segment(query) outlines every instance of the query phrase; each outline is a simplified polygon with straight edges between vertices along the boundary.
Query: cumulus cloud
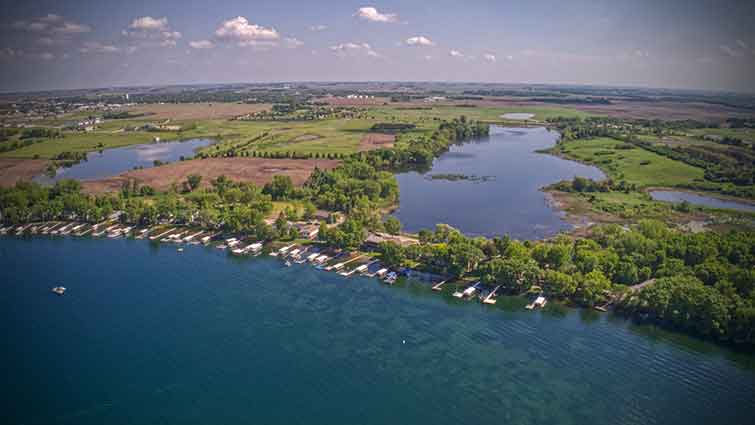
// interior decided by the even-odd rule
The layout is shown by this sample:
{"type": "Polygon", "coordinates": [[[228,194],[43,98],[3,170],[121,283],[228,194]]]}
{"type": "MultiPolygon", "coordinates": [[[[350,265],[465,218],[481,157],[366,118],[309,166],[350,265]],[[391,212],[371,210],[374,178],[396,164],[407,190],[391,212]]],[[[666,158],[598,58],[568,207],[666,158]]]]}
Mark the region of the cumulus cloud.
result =
{"type": "Polygon", "coordinates": [[[312,25],[314,26],[310,26],[309,29],[311,31],[317,32],[326,30],[328,27],[325,25],[312,25]]]}
{"type": "Polygon", "coordinates": [[[215,45],[212,41],[208,40],[198,40],[194,41],[190,41],[189,44],[190,47],[196,49],[210,49],[215,47],[215,45]]]}
{"type": "Polygon", "coordinates": [[[26,20],[15,21],[11,26],[13,29],[32,32],[43,33],[51,35],[63,36],[91,32],[90,26],[74,22],[66,19],[61,16],[53,14],[49,14],[42,17],[26,20]]]}
{"type": "Polygon", "coordinates": [[[280,38],[280,34],[273,28],[268,28],[250,23],[243,15],[238,17],[224,21],[215,32],[215,36],[219,41],[235,43],[241,46],[268,45],[274,45],[280,38]]]}
{"type": "Polygon", "coordinates": [[[177,31],[173,31],[170,27],[167,17],[157,18],[149,16],[142,16],[134,19],[129,25],[127,29],[121,32],[126,37],[139,40],[142,47],[151,47],[155,46],[168,47],[175,47],[177,44],[177,40],[182,38],[182,34],[177,31]]]}
{"type": "Polygon", "coordinates": [[[495,55],[490,53],[487,53],[483,55],[483,59],[489,62],[496,62],[497,60],[497,59],[495,55]]]}
{"type": "Polygon", "coordinates": [[[339,55],[346,55],[350,53],[358,53],[362,52],[367,55],[373,57],[379,57],[380,55],[372,49],[372,47],[367,43],[355,43],[349,42],[336,45],[330,47],[330,50],[339,55]]]}
{"type": "Polygon", "coordinates": [[[458,50],[450,50],[449,55],[453,57],[463,57],[464,55],[458,50]]]}
{"type": "Polygon", "coordinates": [[[375,22],[390,23],[394,23],[398,21],[398,17],[396,14],[388,13],[383,13],[379,12],[376,8],[372,7],[361,7],[356,14],[359,18],[370,21],[375,22]]]}
{"type": "Polygon", "coordinates": [[[158,18],[154,18],[150,16],[145,16],[134,19],[128,27],[135,30],[144,31],[167,31],[168,27],[168,20],[166,17],[158,18]]]}
{"type": "Polygon", "coordinates": [[[428,38],[424,36],[414,36],[405,40],[405,44],[411,46],[434,46],[434,42],[428,38]]]}

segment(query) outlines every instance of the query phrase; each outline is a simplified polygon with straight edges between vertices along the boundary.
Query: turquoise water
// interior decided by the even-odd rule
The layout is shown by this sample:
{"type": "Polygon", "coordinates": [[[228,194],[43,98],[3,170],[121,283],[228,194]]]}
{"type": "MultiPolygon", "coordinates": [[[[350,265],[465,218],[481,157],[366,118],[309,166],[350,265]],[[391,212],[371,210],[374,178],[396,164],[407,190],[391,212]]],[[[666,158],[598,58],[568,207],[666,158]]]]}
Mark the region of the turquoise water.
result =
{"type": "Polygon", "coordinates": [[[3,272],[0,311],[3,326],[3,423],[12,424],[460,424],[747,424],[755,414],[755,358],[709,344],[589,311],[557,308],[542,312],[527,312],[516,299],[494,308],[442,297],[421,284],[390,287],[368,278],[345,278],[303,266],[283,267],[272,258],[238,259],[209,248],[190,246],[179,254],[174,246],[156,246],[144,241],[123,240],[2,238],[0,242],[0,268],[3,272]],[[52,294],[49,288],[61,284],[69,289],[63,297],[52,294]]]}
{"type": "Polygon", "coordinates": [[[171,162],[178,161],[182,157],[188,158],[194,156],[196,150],[209,145],[212,141],[205,139],[193,139],[184,141],[149,143],[104,150],[100,152],[91,152],[87,154],[87,159],[69,167],[58,168],[55,177],[50,177],[45,175],[36,177],[35,181],[50,184],[61,179],[89,180],[112,176],[131,170],[135,167],[149,168],[154,166],[154,161],[171,162]]]}

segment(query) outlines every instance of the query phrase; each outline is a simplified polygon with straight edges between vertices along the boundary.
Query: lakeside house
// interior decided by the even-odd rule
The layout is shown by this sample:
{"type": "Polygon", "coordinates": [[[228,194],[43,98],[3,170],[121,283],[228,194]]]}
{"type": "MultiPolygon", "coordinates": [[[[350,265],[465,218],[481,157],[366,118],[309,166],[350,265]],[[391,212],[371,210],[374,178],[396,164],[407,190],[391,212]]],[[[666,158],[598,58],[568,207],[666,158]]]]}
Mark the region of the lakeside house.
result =
{"type": "Polygon", "coordinates": [[[400,235],[392,235],[387,233],[377,232],[370,232],[362,245],[367,249],[377,249],[382,242],[393,242],[401,246],[408,246],[418,244],[420,243],[417,239],[400,235]]]}

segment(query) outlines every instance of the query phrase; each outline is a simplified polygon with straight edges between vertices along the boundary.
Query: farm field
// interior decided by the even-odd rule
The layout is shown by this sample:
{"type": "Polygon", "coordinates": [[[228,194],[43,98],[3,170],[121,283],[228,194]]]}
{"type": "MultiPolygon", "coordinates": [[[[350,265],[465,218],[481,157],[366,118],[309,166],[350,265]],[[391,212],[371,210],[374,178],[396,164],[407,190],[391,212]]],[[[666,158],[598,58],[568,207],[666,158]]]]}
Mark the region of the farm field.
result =
{"type": "Polygon", "coordinates": [[[512,112],[534,113],[533,120],[540,121],[557,116],[587,116],[587,114],[569,108],[537,107],[505,107],[420,106],[409,108],[387,107],[371,107],[362,109],[357,119],[327,119],[312,121],[236,121],[227,118],[266,109],[267,105],[217,104],[157,104],[128,108],[129,112],[154,114],[127,119],[106,120],[91,132],[63,131],[63,137],[38,140],[33,144],[0,154],[4,158],[30,158],[52,159],[64,152],[82,153],[151,142],[157,137],[162,141],[208,138],[219,142],[203,151],[208,154],[230,152],[289,152],[298,154],[343,155],[390,145],[393,141],[391,137],[369,131],[374,124],[383,122],[416,124],[417,128],[403,134],[429,134],[443,121],[465,116],[471,120],[522,125],[522,121],[505,121],[500,115],[512,112]],[[136,130],[148,124],[162,123],[170,119],[170,125],[181,126],[180,131],[154,131],[136,130]]]}
{"type": "Polygon", "coordinates": [[[626,149],[618,148],[623,142],[608,138],[596,138],[564,142],[561,147],[561,152],[570,158],[599,166],[615,180],[624,180],[642,187],[661,186],[671,187],[703,179],[704,173],[703,169],[670,159],[637,147],[626,149]]]}
{"type": "Polygon", "coordinates": [[[292,160],[282,159],[270,160],[259,158],[210,158],[198,160],[174,162],[163,166],[131,171],[115,176],[102,179],[82,182],[82,188],[88,193],[98,193],[120,190],[124,183],[133,181],[141,185],[148,185],[159,191],[169,190],[173,184],[180,184],[186,180],[188,176],[194,174],[202,177],[202,186],[206,187],[210,185],[210,181],[222,175],[234,181],[251,182],[258,186],[262,186],[271,181],[274,175],[288,175],[296,186],[304,183],[316,166],[321,169],[332,169],[338,165],[340,161],[328,160],[292,160]]]}

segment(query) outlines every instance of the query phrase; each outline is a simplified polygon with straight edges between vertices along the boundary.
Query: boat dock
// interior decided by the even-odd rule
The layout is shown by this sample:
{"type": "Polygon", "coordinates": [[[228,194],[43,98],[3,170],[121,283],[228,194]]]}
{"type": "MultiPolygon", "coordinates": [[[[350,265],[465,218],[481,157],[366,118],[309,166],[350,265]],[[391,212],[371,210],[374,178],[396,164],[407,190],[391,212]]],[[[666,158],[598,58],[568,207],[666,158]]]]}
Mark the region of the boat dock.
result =
{"type": "Polygon", "coordinates": [[[494,290],[489,293],[482,301],[485,304],[489,304],[491,305],[496,304],[496,299],[494,298],[497,291],[501,286],[502,285],[498,285],[494,290]]]}
{"type": "Polygon", "coordinates": [[[547,304],[547,300],[544,296],[540,295],[531,303],[526,306],[525,308],[529,310],[532,310],[536,308],[542,308],[547,304]]]}
{"type": "Polygon", "coordinates": [[[443,281],[436,283],[438,284],[433,285],[431,289],[434,291],[442,291],[442,287],[447,281],[448,280],[443,280],[443,281]]]}

